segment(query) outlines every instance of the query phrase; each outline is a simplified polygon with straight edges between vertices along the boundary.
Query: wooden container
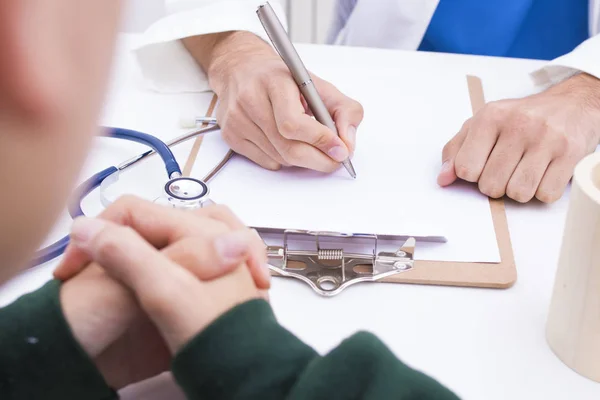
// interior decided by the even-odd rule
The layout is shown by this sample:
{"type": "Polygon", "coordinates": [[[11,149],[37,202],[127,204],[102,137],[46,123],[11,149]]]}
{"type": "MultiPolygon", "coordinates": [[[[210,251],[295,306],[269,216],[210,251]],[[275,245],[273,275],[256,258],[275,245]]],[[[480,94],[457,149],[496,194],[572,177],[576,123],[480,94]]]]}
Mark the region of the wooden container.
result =
{"type": "Polygon", "coordinates": [[[551,348],[564,363],[581,375],[600,383],[600,152],[588,156],[577,165],[572,182],[572,188],[559,261],[546,329],[546,337],[551,348]]]}

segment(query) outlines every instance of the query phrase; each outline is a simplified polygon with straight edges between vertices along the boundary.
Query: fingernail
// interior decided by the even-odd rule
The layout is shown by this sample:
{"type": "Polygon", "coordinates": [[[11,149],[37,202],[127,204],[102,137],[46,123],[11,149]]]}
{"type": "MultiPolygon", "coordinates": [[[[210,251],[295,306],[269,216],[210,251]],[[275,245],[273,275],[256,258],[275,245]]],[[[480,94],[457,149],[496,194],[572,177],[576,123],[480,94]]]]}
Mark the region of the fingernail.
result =
{"type": "Polygon", "coordinates": [[[105,222],[99,219],[82,217],[79,217],[74,220],[71,230],[70,238],[70,242],[81,248],[86,248],[89,244],[105,226],[105,222]]]}
{"type": "Polygon", "coordinates": [[[440,173],[444,173],[448,171],[449,171],[450,167],[450,161],[448,160],[443,163],[441,168],[440,173]]]}
{"type": "Polygon", "coordinates": [[[339,162],[343,162],[347,157],[348,156],[347,152],[343,147],[339,146],[335,146],[328,151],[328,155],[335,160],[339,162]]]}
{"type": "Polygon", "coordinates": [[[356,142],[356,135],[357,131],[356,127],[352,126],[350,126],[347,131],[348,141],[354,146],[356,142]]]}
{"type": "Polygon", "coordinates": [[[246,237],[242,232],[232,232],[219,237],[215,240],[214,244],[216,252],[224,263],[240,260],[245,254],[248,248],[246,237]]]}

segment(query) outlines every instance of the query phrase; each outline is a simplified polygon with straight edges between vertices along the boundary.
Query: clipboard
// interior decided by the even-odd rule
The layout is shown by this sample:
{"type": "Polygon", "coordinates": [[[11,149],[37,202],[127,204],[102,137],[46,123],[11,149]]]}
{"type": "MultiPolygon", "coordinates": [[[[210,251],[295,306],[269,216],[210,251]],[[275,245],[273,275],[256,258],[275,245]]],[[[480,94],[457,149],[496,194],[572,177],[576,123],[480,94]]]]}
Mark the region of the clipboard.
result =
{"type": "MultiPolygon", "coordinates": [[[[506,289],[510,287],[516,282],[517,274],[506,214],[504,199],[489,199],[489,203],[501,261],[497,263],[450,262],[413,260],[414,250],[419,241],[436,240],[436,238],[414,238],[406,237],[402,246],[394,252],[377,252],[377,239],[376,235],[351,235],[362,240],[374,240],[374,249],[372,254],[344,254],[338,249],[320,249],[319,244],[319,234],[341,240],[350,239],[345,234],[302,231],[277,232],[283,234],[283,242],[281,246],[267,246],[273,276],[288,276],[301,279],[308,284],[318,293],[324,296],[334,296],[352,284],[365,281],[411,284],[506,289]],[[310,235],[316,239],[316,251],[288,251],[286,235],[310,235]],[[297,273],[300,269],[304,270],[301,274],[297,273]],[[295,265],[299,263],[304,265],[302,267],[295,265]]],[[[473,115],[486,104],[481,78],[467,75],[466,79],[473,115]]],[[[195,162],[203,138],[199,136],[194,144],[185,166],[183,175],[188,176],[195,162]]],[[[215,94],[205,116],[211,116],[216,106],[217,98],[215,94]]],[[[270,233],[258,230],[261,234],[270,233]]],[[[232,156],[229,152],[225,159],[232,156]]]]}
{"type": "MultiPolygon", "coordinates": [[[[383,279],[387,282],[438,285],[507,289],[511,287],[517,281],[517,273],[504,203],[504,199],[494,199],[490,198],[489,201],[495,233],[501,259],[500,263],[463,263],[459,262],[415,261],[413,269],[404,273],[383,279]]],[[[474,76],[466,77],[473,115],[486,104],[481,78],[474,76]]]]}

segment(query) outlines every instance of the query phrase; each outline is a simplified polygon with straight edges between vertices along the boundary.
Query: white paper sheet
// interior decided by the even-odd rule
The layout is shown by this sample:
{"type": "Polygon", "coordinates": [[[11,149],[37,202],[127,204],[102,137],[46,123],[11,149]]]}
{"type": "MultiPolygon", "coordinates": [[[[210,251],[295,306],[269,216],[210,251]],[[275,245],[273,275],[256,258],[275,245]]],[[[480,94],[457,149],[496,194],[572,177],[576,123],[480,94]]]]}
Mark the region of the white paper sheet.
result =
{"type": "MultiPolygon", "coordinates": [[[[441,152],[444,145],[460,128],[463,122],[472,115],[465,76],[402,76],[397,70],[384,68],[368,72],[347,68],[334,70],[318,70],[318,74],[336,84],[343,92],[360,101],[365,110],[365,118],[358,130],[358,145],[353,161],[358,177],[354,181],[343,168],[330,175],[299,169],[287,169],[275,172],[265,170],[240,157],[234,158],[211,184],[211,198],[217,202],[228,204],[249,226],[399,235],[445,236],[449,242],[442,244],[418,243],[415,255],[417,259],[492,263],[500,260],[488,199],[479,193],[475,186],[460,183],[449,188],[440,188],[435,181],[441,162],[441,152]],[[366,75],[373,78],[360,79],[366,75]]],[[[206,139],[192,175],[201,178],[228,149],[217,135],[206,139]]]]}

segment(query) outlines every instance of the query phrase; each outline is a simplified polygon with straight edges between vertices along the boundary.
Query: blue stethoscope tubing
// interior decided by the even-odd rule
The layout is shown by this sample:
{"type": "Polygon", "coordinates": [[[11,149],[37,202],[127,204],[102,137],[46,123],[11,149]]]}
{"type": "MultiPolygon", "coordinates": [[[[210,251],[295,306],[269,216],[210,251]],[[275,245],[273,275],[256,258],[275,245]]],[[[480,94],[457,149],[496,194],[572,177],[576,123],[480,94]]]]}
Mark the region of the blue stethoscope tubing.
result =
{"type": "MultiPolygon", "coordinates": [[[[207,122],[213,126],[188,133],[177,138],[171,142],[167,143],[151,135],[133,130],[121,128],[107,128],[105,136],[139,143],[147,146],[151,149],[118,166],[111,166],[95,174],[77,187],[71,200],[68,205],[68,211],[72,219],[85,215],[80,204],[86,196],[99,187],[106,178],[133,165],[139,161],[153,154],[158,154],[163,162],[169,179],[181,176],[181,169],[170,147],[200,135],[220,129],[215,120],[211,120],[207,122]]],[[[30,263],[31,267],[43,264],[52,260],[63,254],[69,243],[69,235],[36,252],[30,263]]]]}

